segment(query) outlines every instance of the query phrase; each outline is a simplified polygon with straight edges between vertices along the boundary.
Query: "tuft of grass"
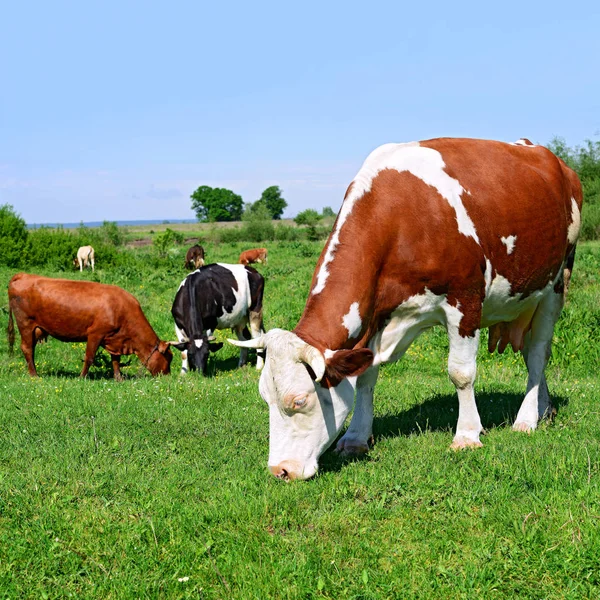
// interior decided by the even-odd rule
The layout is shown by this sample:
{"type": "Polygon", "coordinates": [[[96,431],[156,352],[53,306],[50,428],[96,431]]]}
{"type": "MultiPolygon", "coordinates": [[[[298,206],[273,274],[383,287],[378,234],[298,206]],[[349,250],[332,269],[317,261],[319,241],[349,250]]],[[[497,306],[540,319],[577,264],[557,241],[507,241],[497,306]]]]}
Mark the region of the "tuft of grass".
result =
{"type": "MultiPolygon", "coordinates": [[[[175,356],[172,376],[151,378],[134,356],[125,370],[126,382],[113,382],[108,361],[100,357],[85,382],[78,378],[85,346],[50,340],[36,350],[40,379],[30,380],[20,351],[9,357],[4,336],[0,338],[0,589],[5,597],[326,598],[596,598],[600,585],[600,437],[598,358],[600,245],[583,243],[578,252],[568,303],[556,330],[554,352],[546,376],[559,414],[528,437],[509,429],[525,392],[526,372],[521,358],[508,350],[502,356],[488,355],[482,338],[476,396],[486,432],[483,449],[456,453],[449,451],[459,405],[446,373],[447,343],[443,330],[431,330],[416,341],[402,361],[382,367],[375,395],[375,447],[363,460],[345,460],[328,451],[322,458],[320,472],[313,480],[285,485],[267,474],[268,412],[257,391],[258,375],[252,364],[237,370],[237,349],[227,345],[212,357],[209,376],[179,376],[180,358],[175,356]]],[[[302,311],[321,243],[281,242],[269,245],[269,265],[257,267],[266,277],[265,326],[293,328],[302,311]]],[[[96,271],[98,280],[119,285],[137,296],[153,327],[164,340],[174,337],[169,307],[185,271],[173,267],[160,271],[145,264],[137,254],[130,269],[96,271]]],[[[208,248],[210,259],[234,263],[241,249],[240,243],[208,248]]],[[[13,271],[0,268],[0,279],[5,287],[13,271]]]]}

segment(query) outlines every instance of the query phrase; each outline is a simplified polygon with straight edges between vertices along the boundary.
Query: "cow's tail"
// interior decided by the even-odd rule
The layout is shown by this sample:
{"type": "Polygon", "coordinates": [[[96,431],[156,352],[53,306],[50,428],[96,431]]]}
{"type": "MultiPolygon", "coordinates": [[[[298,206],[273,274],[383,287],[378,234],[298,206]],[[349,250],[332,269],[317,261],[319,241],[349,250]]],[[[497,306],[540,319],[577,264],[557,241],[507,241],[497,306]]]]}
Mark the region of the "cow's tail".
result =
{"type": "Polygon", "coordinates": [[[7,335],[9,350],[9,354],[13,354],[15,338],[14,323],[13,319],[12,308],[9,303],[9,310],[8,308],[9,316],[7,331],[7,335]]]}
{"type": "Polygon", "coordinates": [[[564,267],[563,274],[563,281],[564,289],[563,293],[564,301],[566,301],[566,299],[570,282],[575,258],[576,246],[573,246],[573,248],[568,256],[564,267]]]}

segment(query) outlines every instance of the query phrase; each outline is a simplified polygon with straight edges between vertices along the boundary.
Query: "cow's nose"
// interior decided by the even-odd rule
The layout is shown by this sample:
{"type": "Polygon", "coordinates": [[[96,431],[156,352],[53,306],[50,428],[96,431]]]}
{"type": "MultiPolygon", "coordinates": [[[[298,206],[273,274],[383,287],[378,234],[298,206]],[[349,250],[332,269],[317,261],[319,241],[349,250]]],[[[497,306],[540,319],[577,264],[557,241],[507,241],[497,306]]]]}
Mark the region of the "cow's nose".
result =
{"type": "Polygon", "coordinates": [[[294,480],[302,477],[303,468],[299,462],[292,460],[286,460],[275,466],[268,466],[272,474],[279,479],[286,481],[294,480]]]}

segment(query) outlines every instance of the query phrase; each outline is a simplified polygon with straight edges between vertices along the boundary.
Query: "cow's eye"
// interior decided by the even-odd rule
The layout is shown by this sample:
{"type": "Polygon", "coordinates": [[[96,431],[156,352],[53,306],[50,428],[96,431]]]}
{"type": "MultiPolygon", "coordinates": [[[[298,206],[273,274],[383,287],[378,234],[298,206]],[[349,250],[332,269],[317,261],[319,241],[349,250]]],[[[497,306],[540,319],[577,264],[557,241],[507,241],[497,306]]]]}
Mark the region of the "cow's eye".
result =
{"type": "Polygon", "coordinates": [[[296,399],[294,402],[294,408],[300,408],[306,405],[307,401],[307,396],[304,396],[304,397],[296,399]]]}

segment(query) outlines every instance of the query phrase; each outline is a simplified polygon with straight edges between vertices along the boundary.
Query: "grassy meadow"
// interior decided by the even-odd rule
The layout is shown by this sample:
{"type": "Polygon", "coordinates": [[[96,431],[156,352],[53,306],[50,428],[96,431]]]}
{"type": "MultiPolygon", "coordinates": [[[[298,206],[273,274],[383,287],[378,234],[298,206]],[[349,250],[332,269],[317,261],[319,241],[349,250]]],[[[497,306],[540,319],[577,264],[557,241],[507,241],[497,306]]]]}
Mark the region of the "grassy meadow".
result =
{"type": "MultiPolygon", "coordinates": [[[[527,374],[521,359],[509,349],[502,355],[489,355],[482,335],[477,385],[478,406],[485,429],[482,449],[455,453],[449,450],[459,405],[446,373],[447,343],[444,330],[432,330],[418,339],[401,362],[383,367],[375,394],[375,447],[361,460],[342,459],[329,450],[322,458],[320,473],[310,481],[285,484],[267,472],[268,411],[257,390],[259,375],[252,365],[237,369],[237,349],[227,345],[210,359],[208,376],[179,376],[180,358],[176,352],[172,376],[152,378],[135,357],[124,359],[126,382],[112,380],[109,356],[101,350],[87,380],[79,380],[85,346],[51,340],[35,349],[39,379],[30,379],[19,346],[9,357],[5,335],[0,335],[0,590],[1,598],[312,598],[353,599],[596,598],[600,592],[600,383],[600,244],[584,243],[578,251],[568,302],[556,332],[554,352],[546,376],[558,415],[531,435],[513,433],[510,427],[524,394],[527,374]]],[[[175,249],[172,265],[163,269],[144,267],[143,257],[152,247],[127,250],[138,255],[130,268],[107,270],[98,255],[96,272],[43,272],[47,275],[114,283],[134,293],[161,339],[174,339],[170,305],[185,273],[181,267],[185,248],[175,249]]],[[[301,314],[322,242],[269,242],[269,266],[257,266],[265,277],[265,326],[292,328],[301,314]]],[[[246,243],[206,247],[209,261],[234,262],[246,243]]],[[[0,268],[0,283],[4,291],[14,270],[0,268]]],[[[6,310],[0,312],[2,329],[8,324],[6,310]]],[[[221,341],[229,332],[216,332],[221,341]]]]}

